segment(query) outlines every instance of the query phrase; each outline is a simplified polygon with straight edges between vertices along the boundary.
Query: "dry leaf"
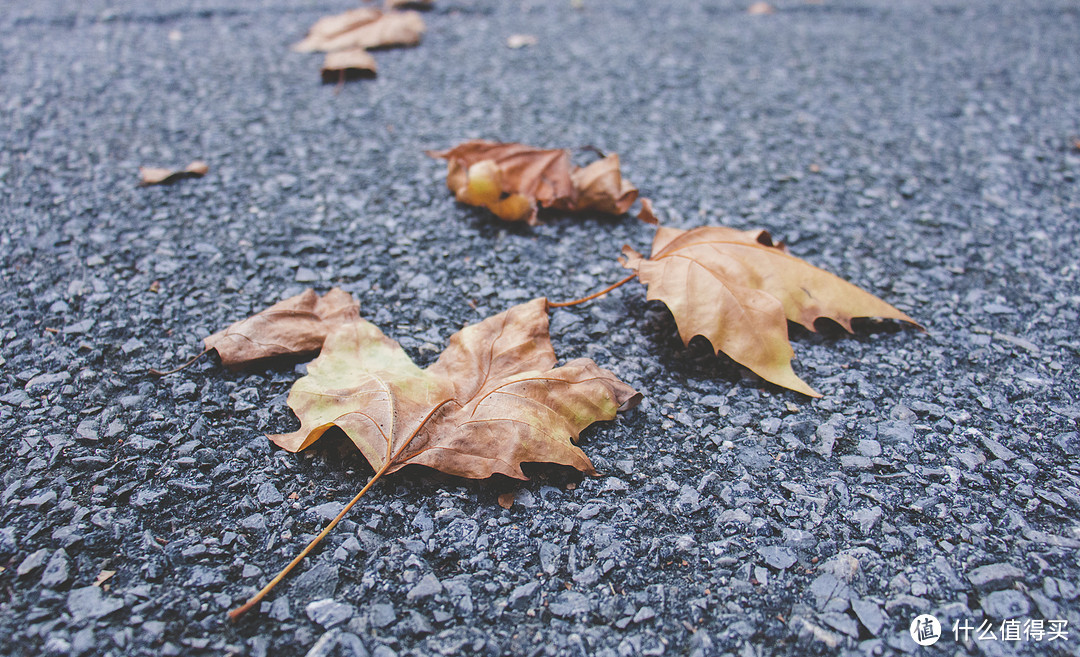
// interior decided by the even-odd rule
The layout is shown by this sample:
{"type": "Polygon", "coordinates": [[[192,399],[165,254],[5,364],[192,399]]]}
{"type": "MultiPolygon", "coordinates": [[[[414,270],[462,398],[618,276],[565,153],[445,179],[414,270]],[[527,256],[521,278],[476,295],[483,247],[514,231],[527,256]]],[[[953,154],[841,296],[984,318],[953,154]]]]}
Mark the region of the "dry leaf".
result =
{"type": "Polygon", "coordinates": [[[102,570],[97,576],[94,581],[93,585],[99,587],[113,576],[115,575],[117,571],[109,570],[102,570]]]}
{"type": "Polygon", "coordinates": [[[433,8],[433,0],[386,0],[383,7],[388,10],[412,9],[427,10],[433,8]]]}
{"type": "Polygon", "coordinates": [[[506,493],[500,494],[497,499],[499,506],[505,509],[510,509],[513,505],[516,499],[516,492],[511,491],[506,493]]]}
{"type": "Polygon", "coordinates": [[[359,8],[335,15],[322,17],[311,27],[303,40],[293,45],[292,49],[297,52],[313,52],[323,50],[322,45],[345,33],[378,20],[382,16],[382,12],[373,8],[359,8]]]}
{"type": "Polygon", "coordinates": [[[225,366],[237,368],[258,360],[280,356],[315,352],[320,349],[328,333],[339,326],[359,320],[359,306],[347,292],[334,288],[321,297],[312,289],[280,302],[253,316],[233,324],[227,328],[206,338],[204,342],[206,349],[216,349],[225,366]]]}
{"type": "Polygon", "coordinates": [[[611,214],[620,215],[627,212],[638,196],[638,189],[621,177],[620,162],[617,154],[612,154],[583,168],[576,168],[571,174],[572,181],[577,192],[576,197],[564,208],[573,211],[594,210],[611,214]]]}
{"type": "Polygon", "coordinates": [[[320,356],[308,366],[308,374],[294,384],[287,402],[301,420],[299,431],[269,438],[292,453],[308,447],[333,426],[343,430],[379,474],[393,472],[409,464],[424,465],[455,476],[483,479],[497,473],[524,480],[521,462],[557,463],[593,474],[592,463],[574,443],[583,429],[594,422],[613,419],[618,411],[635,405],[641,396],[589,359],[577,359],[558,368],[549,338],[546,300],[540,297],[457,332],[436,363],[421,371],[396,342],[383,335],[373,324],[362,320],[338,328],[328,336],[320,356]]]}
{"type": "Polygon", "coordinates": [[[646,259],[629,247],[624,247],[625,267],[635,271],[640,281],[648,286],[647,299],[664,301],[673,314],[684,344],[697,335],[705,336],[714,347],[767,380],[810,396],[821,396],[795,375],[790,365],[794,353],[788,340],[787,321],[797,322],[813,332],[816,319],[830,318],[851,332],[851,320],[856,317],[875,317],[895,319],[915,324],[910,317],[876,297],[839,278],[787,253],[782,244],[774,244],[766,231],[743,231],[722,227],[701,227],[689,231],[660,227],[654,239],[651,258],[646,259]]]}
{"type": "Polygon", "coordinates": [[[512,49],[519,49],[528,46],[533,46],[537,44],[538,40],[536,36],[525,34],[513,34],[507,38],[507,46],[512,49]]]}
{"type": "Polygon", "coordinates": [[[618,155],[613,154],[582,168],[572,166],[569,151],[562,149],[540,149],[520,144],[472,140],[445,151],[429,151],[427,155],[448,160],[447,184],[461,203],[487,208],[504,220],[536,224],[539,207],[576,211],[592,210],[615,214],[625,213],[637,197],[639,190],[621,177],[618,155]]]}
{"type": "Polygon", "coordinates": [[[185,178],[203,177],[209,170],[208,164],[201,161],[194,161],[182,170],[152,167],[140,167],[140,184],[144,186],[164,184],[171,184],[185,178]]]}
{"type": "MultiPolygon", "coordinates": [[[[359,23],[353,27],[335,33],[309,34],[304,40],[293,46],[293,50],[300,52],[309,52],[314,51],[329,52],[352,49],[370,49],[413,46],[418,45],[426,28],[421,15],[414,11],[382,13],[371,8],[369,11],[379,14],[375,19],[359,23]]],[[[340,19],[344,23],[343,15],[329,18],[340,19]]]]}
{"type": "Polygon", "coordinates": [[[772,14],[775,12],[775,8],[770,4],[766,2],[755,2],[746,9],[747,13],[751,15],[763,15],[772,14]]]}
{"type": "Polygon", "coordinates": [[[321,70],[322,79],[324,83],[335,83],[341,81],[375,77],[377,73],[377,66],[374,57],[366,50],[358,48],[327,53],[321,70]]]}
{"type": "Polygon", "coordinates": [[[637,216],[637,218],[647,223],[655,225],[660,224],[659,219],[655,214],[652,202],[649,198],[641,197],[641,208],[637,216]]]}

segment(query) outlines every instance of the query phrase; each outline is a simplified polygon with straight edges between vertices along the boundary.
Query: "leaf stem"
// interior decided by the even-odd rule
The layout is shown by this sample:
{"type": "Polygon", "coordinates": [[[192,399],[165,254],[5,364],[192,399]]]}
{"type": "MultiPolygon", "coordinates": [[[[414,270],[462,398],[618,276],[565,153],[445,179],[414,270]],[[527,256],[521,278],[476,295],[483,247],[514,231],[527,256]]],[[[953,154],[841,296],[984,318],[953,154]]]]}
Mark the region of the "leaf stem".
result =
{"type": "Polygon", "coordinates": [[[611,285],[604,289],[585,297],[571,301],[561,302],[555,302],[547,301],[547,308],[565,307],[577,305],[597,298],[606,294],[632,280],[638,274],[634,273],[611,285]]]}
{"type": "Polygon", "coordinates": [[[402,453],[430,419],[445,405],[456,400],[448,399],[439,403],[426,415],[418,426],[403,442],[400,448],[392,454],[387,453],[387,459],[383,466],[377,471],[363,488],[339,513],[291,562],[257,593],[241,606],[227,613],[230,620],[235,621],[245,613],[261,602],[270,591],[292,571],[334,528],[350,510],[387,471],[395,463],[402,453]]]}
{"type": "Polygon", "coordinates": [[[348,512],[368,491],[372,486],[387,470],[393,462],[388,459],[386,463],[369,481],[363,488],[342,510],[327,526],[324,530],[311,541],[291,562],[257,593],[241,606],[229,612],[228,616],[230,620],[235,621],[245,613],[261,602],[263,598],[299,564],[334,528],[344,517],[348,512]]]}
{"type": "Polygon", "coordinates": [[[150,369],[149,373],[156,376],[165,376],[173,374],[185,369],[193,364],[203,356],[207,354],[212,348],[208,347],[185,363],[174,369],[166,371],[162,371],[155,369],[150,369]]]}

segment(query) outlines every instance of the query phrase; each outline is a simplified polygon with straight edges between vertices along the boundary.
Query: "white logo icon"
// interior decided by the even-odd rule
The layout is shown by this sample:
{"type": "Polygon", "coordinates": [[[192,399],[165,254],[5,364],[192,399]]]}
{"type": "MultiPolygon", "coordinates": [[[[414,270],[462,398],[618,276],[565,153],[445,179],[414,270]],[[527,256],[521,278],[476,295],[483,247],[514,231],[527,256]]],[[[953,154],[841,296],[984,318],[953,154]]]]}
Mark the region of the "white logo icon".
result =
{"type": "Polygon", "coordinates": [[[941,625],[933,615],[923,614],[916,617],[912,622],[909,629],[910,634],[915,643],[921,646],[928,646],[932,645],[938,641],[941,635],[941,625]]]}

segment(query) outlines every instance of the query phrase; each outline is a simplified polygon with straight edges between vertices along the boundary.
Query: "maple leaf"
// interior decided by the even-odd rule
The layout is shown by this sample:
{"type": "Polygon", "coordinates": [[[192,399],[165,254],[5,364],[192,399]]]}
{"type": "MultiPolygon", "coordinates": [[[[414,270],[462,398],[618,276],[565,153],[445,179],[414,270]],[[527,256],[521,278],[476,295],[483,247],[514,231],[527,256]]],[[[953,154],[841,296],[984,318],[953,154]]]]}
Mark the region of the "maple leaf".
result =
{"type": "Polygon", "coordinates": [[[302,293],[282,301],[248,318],[235,323],[203,340],[207,350],[217,350],[223,364],[232,368],[237,368],[258,360],[285,355],[309,353],[320,349],[328,333],[339,326],[359,320],[359,306],[350,294],[337,288],[332,289],[320,298],[314,290],[309,288],[302,293]]]}
{"type": "Polygon", "coordinates": [[[335,425],[346,433],[377,472],[391,473],[409,464],[424,465],[455,476],[484,479],[497,473],[524,480],[521,462],[542,462],[568,465],[590,474],[594,472],[591,462],[574,442],[584,428],[596,421],[613,419],[618,411],[638,403],[639,394],[588,359],[576,359],[558,368],[549,337],[546,300],[540,298],[489,318],[454,335],[439,359],[425,370],[418,368],[398,344],[384,335],[372,324],[362,320],[339,328],[329,335],[319,357],[308,366],[308,374],[294,385],[287,402],[302,422],[298,431],[269,438],[287,451],[302,451],[335,425]]]}
{"type": "Polygon", "coordinates": [[[171,184],[185,178],[203,177],[209,170],[208,164],[201,161],[193,161],[188,166],[181,170],[153,167],[140,167],[140,185],[145,186],[171,184]]]}
{"type": "Polygon", "coordinates": [[[299,431],[269,437],[272,441],[292,453],[308,447],[335,426],[351,439],[375,470],[374,476],[313,541],[278,575],[246,603],[228,614],[234,620],[254,606],[320,542],[381,476],[411,464],[425,465],[451,475],[482,479],[498,474],[525,480],[521,463],[542,462],[566,465],[595,475],[591,461],[575,443],[582,430],[596,421],[609,420],[640,401],[641,395],[589,359],[577,359],[558,367],[548,333],[547,299],[538,298],[456,332],[437,361],[424,370],[415,365],[398,344],[363,319],[339,327],[327,337],[321,355],[308,365],[308,374],[294,384],[287,402],[301,420],[299,431]]]}
{"type": "Polygon", "coordinates": [[[851,320],[856,317],[890,318],[918,325],[903,312],[859,288],[788,253],[782,244],[774,244],[767,230],[742,231],[724,227],[701,227],[686,231],[661,226],[654,239],[651,258],[646,259],[628,246],[623,249],[625,267],[635,272],[640,281],[647,285],[647,299],[663,301],[671,311],[684,344],[698,334],[707,338],[717,352],[722,352],[768,381],[811,396],[820,396],[794,373],[791,364],[794,353],[788,339],[787,320],[793,321],[814,332],[817,318],[830,318],[851,333],[851,320]]]}
{"type": "Polygon", "coordinates": [[[444,151],[428,151],[427,155],[448,160],[447,184],[461,203],[487,208],[505,221],[525,221],[535,226],[539,207],[576,211],[593,210],[613,214],[624,214],[638,197],[638,189],[622,178],[618,156],[614,153],[582,168],[572,166],[569,150],[561,149],[540,149],[520,144],[473,140],[444,151]]]}

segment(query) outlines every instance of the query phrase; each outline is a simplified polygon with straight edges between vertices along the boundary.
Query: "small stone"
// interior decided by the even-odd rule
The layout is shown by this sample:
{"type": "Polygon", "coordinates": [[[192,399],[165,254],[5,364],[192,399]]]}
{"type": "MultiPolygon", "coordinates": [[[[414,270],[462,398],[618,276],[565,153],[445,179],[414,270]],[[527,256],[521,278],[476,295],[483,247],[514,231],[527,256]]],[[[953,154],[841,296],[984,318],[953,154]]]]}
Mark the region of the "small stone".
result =
{"type": "Polygon", "coordinates": [[[275,486],[269,482],[265,482],[260,484],[256,492],[256,497],[259,502],[265,506],[271,506],[279,504],[284,500],[283,496],[275,486]]]}
{"type": "Polygon", "coordinates": [[[101,618],[124,607],[123,601],[116,598],[104,596],[102,590],[94,585],[71,590],[67,597],[67,609],[75,623],[80,623],[85,620],[101,618]]]}
{"type": "Polygon", "coordinates": [[[249,531],[262,532],[266,530],[267,526],[265,516],[260,513],[254,513],[242,519],[239,524],[240,528],[249,531]]]}
{"type": "Polygon", "coordinates": [[[21,562],[16,571],[17,575],[21,577],[34,571],[43,565],[49,556],[49,549],[40,549],[29,555],[21,562]]]}
{"type": "Polygon", "coordinates": [[[981,590],[989,590],[1002,589],[1011,585],[1014,581],[1023,579],[1024,572],[1008,563],[999,563],[978,567],[966,574],[972,585],[981,590]]]}
{"type": "Polygon", "coordinates": [[[326,520],[333,520],[341,511],[344,507],[344,504],[340,502],[329,502],[313,507],[309,511],[326,520]]]}
{"type": "Polygon", "coordinates": [[[791,549],[780,547],[771,546],[759,548],[758,552],[768,565],[778,570],[785,570],[794,564],[797,560],[795,553],[791,549]]]}
{"type": "Polygon", "coordinates": [[[637,611],[632,620],[633,624],[639,624],[648,620],[650,620],[656,617],[656,613],[652,607],[644,606],[637,611]]]}
{"type": "Polygon", "coordinates": [[[305,609],[307,616],[314,622],[326,629],[332,628],[350,619],[354,612],[354,608],[350,605],[338,602],[332,599],[323,599],[309,603],[305,609]]]}
{"type": "Polygon", "coordinates": [[[395,622],[397,616],[394,607],[388,603],[378,603],[371,606],[368,615],[371,625],[377,628],[383,628],[395,622]]]}
{"type": "Polygon", "coordinates": [[[289,598],[283,595],[282,597],[276,598],[270,606],[269,615],[271,619],[281,622],[287,621],[291,619],[292,615],[289,598]]]}
{"type": "Polygon", "coordinates": [[[804,530],[793,528],[784,528],[782,531],[782,540],[784,546],[791,547],[798,549],[807,549],[815,547],[818,542],[816,537],[811,533],[804,530]]]}
{"type": "Polygon", "coordinates": [[[891,420],[877,423],[877,437],[880,441],[892,444],[901,443],[912,443],[915,433],[914,428],[910,423],[896,420],[891,420]]]}
{"type": "Polygon", "coordinates": [[[319,276],[311,269],[304,267],[299,267],[296,272],[295,277],[295,282],[306,283],[315,282],[319,280],[319,276]]]}
{"type": "Polygon", "coordinates": [[[879,606],[875,603],[859,599],[852,599],[851,606],[859,620],[874,637],[879,635],[886,622],[883,614],[879,606]]]}
{"type": "Polygon", "coordinates": [[[1028,615],[1031,610],[1031,604],[1027,597],[1019,591],[1010,589],[992,592],[983,599],[981,605],[983,610],[989,617],[1000,621],[1019,618],[1028,615]]]}
{"type": "Polygon", "coordinates": [[[557,617],[564,618],[571,618],[588,614],[592,609],[592,604],[588,597],[581,593],[574,591],[562,591],[549,606],[549,611],[557,617]]]}
{"type": "Polygon", "coordinates": [[[994,457],[1005,461],[1009,461],[1016,458],[1017,454],[1003,445],[999,441],[987,436],[981,436],[981,440],[984,446],[994,457]]]}
{"type": "Polygon", "coordinates": [[[135,337],[132,337],[125,342],[121,347],[122,352],[126,355],[130,355],[139,351],[145,347],[145,343],[135,337]]]}
{"type": "Polygon", "coordinates": [[[67,552],[62,548],[55,551],[49,560],[42,575],[41,582],[42,586],[48,588],[56,588],[68,582],[70,578],[70,563],[67,552]]]}
{"type": "Polygon", "coordinates": [[[538,581],[532,581],[517,587],[511,592],[508,602],[508,607],[512,609],[523,610],[530,606],[540,585],[538,581]]]}
{"type": "Polygon", "coordinates": [[[883,513],[882,509],[878,505],[873,507],[861,509],[853,514],[854,520],[859,523],[861,531],[865,534],[869,533],[882,517],[883,513]]]}
{"type": "Polygon", "coordinates": [[[191,569],[190,574],[184,585],[189,588],[206,589],[218,586],[225,583],[226,579],[223,573],[213,568],[202,566],[196,566],[191,569]]]}
{"type": "Polygon", "coordinates": [[[879,441],[870,439],[859,440],[858,449],[863,456],[872,458],[880,456],[882,453],[881,443],[879,441]]]}
{"type": "Polygon", "coordinates": [[[443,587],[438,578],[431,574],[426,574],[407,594],[407,599],[411,601],[424,599],[435,596],[443,591],[443,587]]]}

